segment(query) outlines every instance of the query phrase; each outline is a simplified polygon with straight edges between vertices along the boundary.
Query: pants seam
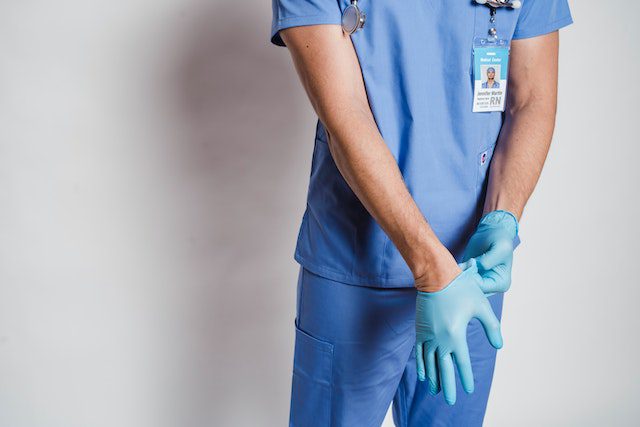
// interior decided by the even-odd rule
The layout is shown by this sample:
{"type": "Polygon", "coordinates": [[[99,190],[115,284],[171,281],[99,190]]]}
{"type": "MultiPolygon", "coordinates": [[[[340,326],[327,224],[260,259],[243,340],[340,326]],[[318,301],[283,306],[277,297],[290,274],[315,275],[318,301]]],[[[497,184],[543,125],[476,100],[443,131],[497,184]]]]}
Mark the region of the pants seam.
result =
{"type": "Polygon", "coordinates": [[[304,288],[304,284],[306,280],[306,270],[302,267],[299,293],[300,293],[299,297],[299,301],[297,317],[298,319],[297,323],[298,323],[297,327],[301,328],[300,321],[301,321],[303,305],[304,297],[303,299],[304,288]]]}
{"type": "Polygon", "coordinates": [[[399,427],[408,427],[408,410],[407,403],[406,388],[404,387],[404,383],[401,383],[401,406],[403,407],[403,411],[401,415],[401,426],[399,427]]]}

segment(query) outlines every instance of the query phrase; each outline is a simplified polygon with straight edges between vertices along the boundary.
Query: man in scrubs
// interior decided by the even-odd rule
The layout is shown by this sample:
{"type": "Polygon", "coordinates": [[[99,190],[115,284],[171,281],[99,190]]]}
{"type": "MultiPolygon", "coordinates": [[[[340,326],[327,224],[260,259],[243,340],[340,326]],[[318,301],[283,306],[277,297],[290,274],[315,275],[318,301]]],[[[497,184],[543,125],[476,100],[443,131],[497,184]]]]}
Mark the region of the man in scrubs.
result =
{"type": "Polygon", "coordinates": [[[365,27],[348,36],[341,28],[341,15],[351,0],[273,0],[272,43],[288,47],[298,74],[318,117],[308,195],[295,252],[299,264],[290,426],[380,426],[391,403],[397,426],[482,426],[492,378],[497,348],[501,346],[499,323],[504,293],[510,285],[511,257],[517,243],[518,221],[538,179],[550,145],[555,120],[559,29],[573,22],[566,0],[523,0],[521,8],[498,8],[493,23],[489,24],[489,8],[468,0],[359,0],[358,5],[366,14],[365,27]],[[490,25],[496,26],[497,36],[510,42],[509,71],[505,111],[472,113],[474,98],[474,39],[486,36],[490,25]],[[460,319],[465,319],[460,340],[460,319]],[[536,76],[549,76],[542,83],[536,76]]]}

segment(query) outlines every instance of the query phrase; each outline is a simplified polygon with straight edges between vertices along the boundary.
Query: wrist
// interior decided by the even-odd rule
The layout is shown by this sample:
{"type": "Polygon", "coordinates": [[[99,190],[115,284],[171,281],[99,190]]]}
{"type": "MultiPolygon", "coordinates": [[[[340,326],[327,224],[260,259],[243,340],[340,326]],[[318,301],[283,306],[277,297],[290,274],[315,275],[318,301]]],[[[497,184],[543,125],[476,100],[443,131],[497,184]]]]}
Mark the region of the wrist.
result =
{"type": "Polygon", "coordinates": [[[478,228],[489,227],[487,228],[499,227],[508,231],[514,239],[518,235],[519,227],[518,219],[514,213],[506,210],[499,209],[484,214],[480,220],[478,228]]]}
{"type": "Polygon", "coordinates": [[[429,298],[441,295],[445,292],[456,287],[456,285],[463,276],[473,274],[477,274],[478,270],[476,262],[474,259],[469,259],[471,260],[458,264],[459,268],[459,273],[444,286],[436,291],[425,291],[418,289],[418,293],[419,297],[429,298]]]}
{"type": "Polygon", "coordinates": [[[517,203],[513,198],[504,196],[500,194],[496,195],[488,195],[484,203],[483,216],[493,212],[498,211],[502,211],[511,213],[513,215],[517,222],[519,222],[523,210],[523,206],[518,202],[517,203]]]}
{"type": "Polygon", "coordinates": [[[415,263],[412,269],[414,276],[414,285],[419,291],[426,292],[436,292],[444,288],[461,273],[461,269],[452,255],[444,246],[440,245],[440,247],[429,252],[425,252],[421,260],[415,263]]]}

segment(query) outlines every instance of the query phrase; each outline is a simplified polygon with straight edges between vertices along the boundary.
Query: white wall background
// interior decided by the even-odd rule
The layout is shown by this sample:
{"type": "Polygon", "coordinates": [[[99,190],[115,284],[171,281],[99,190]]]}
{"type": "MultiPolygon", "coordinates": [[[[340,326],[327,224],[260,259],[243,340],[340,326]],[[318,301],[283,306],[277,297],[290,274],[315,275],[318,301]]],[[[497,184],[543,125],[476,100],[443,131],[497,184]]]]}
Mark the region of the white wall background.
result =
{"type": "MultiPolygon", "coordinates": [[[[285,49],[269,45],[270,1],[151,0],[99,2],[95,0],[28,1],[0,3],[0,427],[148,427],[275,426],[287,425],[297,268],[292,255],[307,186],[315,119],[285,49]]],[[[640,231],[638,70],[640,66],[638,3],[607,7],[594,0],[572,2],[575,25],[562,31],[560,101],[555,141],[541,182],[524,216],[512,287],[506,300],[503,327],[506,345],[501,349],[486,421],[487,426],[630,426],[640,417],[640,367],[637,363],[640,285],[638,263],[640,231]]]]}

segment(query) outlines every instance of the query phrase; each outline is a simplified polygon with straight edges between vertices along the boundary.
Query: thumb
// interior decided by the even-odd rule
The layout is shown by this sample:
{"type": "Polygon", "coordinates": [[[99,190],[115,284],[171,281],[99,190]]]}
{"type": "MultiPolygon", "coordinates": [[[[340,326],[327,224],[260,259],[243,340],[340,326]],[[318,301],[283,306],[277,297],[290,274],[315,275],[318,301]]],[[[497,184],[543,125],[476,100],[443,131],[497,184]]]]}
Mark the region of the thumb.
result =
{"type": "Polygon", "coordinates": [[[483,254],[477,257],[476,258],[477,263],[480,270],[490,270],[498,265],[504,263],[506,258],[514,251],[512,245],[504,241],[497,241],[492,243],[488,250],[483,254]]]}
{"type": "Polygon", "coordinates": [[[510,271],[506,264],[500,264],[489,270],[486,270],[481,273],[482,283],[480,287],[484,293],[505,292],[510,288],[510,271]]]}

